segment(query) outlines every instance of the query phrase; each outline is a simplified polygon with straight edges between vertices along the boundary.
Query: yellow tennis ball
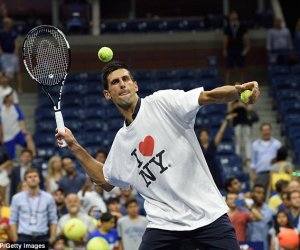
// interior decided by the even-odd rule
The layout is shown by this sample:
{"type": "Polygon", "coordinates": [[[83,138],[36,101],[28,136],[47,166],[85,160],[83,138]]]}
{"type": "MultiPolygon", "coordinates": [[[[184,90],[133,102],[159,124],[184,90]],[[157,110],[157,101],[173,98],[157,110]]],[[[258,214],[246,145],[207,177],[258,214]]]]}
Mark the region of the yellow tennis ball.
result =
{"type": "Polygon", "coordinates": [[[65,235],[67,239],[74,240],[78,240],[82,238],[86,233],[86,227],[84,223],[80,220],[77,218],[70,218],[66,223],[63,229],[64,235],[65,235]]]}
{"type": "Polygon", "coordinates": [[[108,47],[101,47],[98,52],[98,59],[99,57],[100,61],[105,62],[109,62],[113,57],[113,51],[108,47]]]}
{"type": "Polygon", "coordinates": [[[249,97],[251,96],[252,92],[251,90],[246,90],[242,92],[240,98],[243,103],[248,103],[249,101],[249,97]]]}
{"type": "Polygon", "coordinates": [[[109,245],[108,243],[104,238],[100,237],[95,237],[90,240],[89,241],[87,244],[87,248],[85,249],[90,250],[109,250],[109,245]]]}

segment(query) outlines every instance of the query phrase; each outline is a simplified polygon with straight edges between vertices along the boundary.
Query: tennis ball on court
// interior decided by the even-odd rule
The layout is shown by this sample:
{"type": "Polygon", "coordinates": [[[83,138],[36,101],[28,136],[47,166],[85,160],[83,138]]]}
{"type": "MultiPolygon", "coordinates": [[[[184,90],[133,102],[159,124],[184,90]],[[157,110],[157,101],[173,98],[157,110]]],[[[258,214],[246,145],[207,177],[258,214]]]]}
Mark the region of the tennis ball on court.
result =
{"type": "Polygon", "coordinates": [[[251,90],[246,90],[242,92],[240,98],[243,103],[248,103],[249,101],[249,97],[251,96],[252,92],[251,90]]]}
{"type": "Polygon", "coordinates": [[[103,47],[99,49],[98,54],[98,58],[101,60],[99,61],[105,62],[109,62],[113,57],[113,51],[108,47],[103,47]]]}
{"type": "Polygon", "coordinates": [[[83,235],[84,237],[86,233],[86,227],[84,223],[80,220],[76,218],[71,218],[73,219],[68,220],[65,225],[63,229],[64,234],[67,239],[74,240],[78,240],[82,239],[83,235]]]}
{"type": "Polygon", "coordinates": [[[109,250],[109,245],[105,239],[101,237],[96,237],[92,238],[92,239],[88,241],[86,250],[109,250]]]}

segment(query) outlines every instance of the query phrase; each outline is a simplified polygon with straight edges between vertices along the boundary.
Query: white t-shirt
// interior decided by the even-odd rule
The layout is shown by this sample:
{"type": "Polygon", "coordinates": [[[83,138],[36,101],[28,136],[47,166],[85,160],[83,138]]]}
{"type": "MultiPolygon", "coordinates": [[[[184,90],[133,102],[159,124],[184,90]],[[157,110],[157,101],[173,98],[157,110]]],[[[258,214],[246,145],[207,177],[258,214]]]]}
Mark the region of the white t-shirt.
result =
{"type": "Polygon", "coordinates": [[[146,199],[144,205],[149,223],[147,227],[160,229],[181,231],[192,230],[210,224],[228,211],[228,207],[215,185],[194,131],[194,124],[196,115],[199,109],[198,99],[203,87],[186,92],[179,90],[169,90],[159,91],[141,100],[140,109],[134,121],[128,126],[124,125],[118,132],[116,136],[103,169],[105,178],[111,185],[127,188],[131,185],[146,199]]]}

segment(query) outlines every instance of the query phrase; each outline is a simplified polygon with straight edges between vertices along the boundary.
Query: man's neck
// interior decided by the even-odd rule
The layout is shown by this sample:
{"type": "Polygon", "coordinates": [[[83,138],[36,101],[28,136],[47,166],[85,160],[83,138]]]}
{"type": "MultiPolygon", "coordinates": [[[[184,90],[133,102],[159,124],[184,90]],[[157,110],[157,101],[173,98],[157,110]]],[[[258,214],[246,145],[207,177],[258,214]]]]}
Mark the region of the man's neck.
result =
{"type": "Polygon", "coordinates": [[[138,220],[139,219],[139,215],[138,214],[136,215],[129,215],[129,218],[132,220],[138,220]]]}
{"type": "Polygon", "coordinates": [[[38,195],[40,190],[39,190],[38,186],[37,188],[28,188],[28,190],[29,196],[34,197],[38,195]]]}
{"type": "Polygon", "coordinates": [[[102,228],[99,229],[100,233],[104,234],[108,234],[109,230],[102,228]]]}
{"type": "Polygon", "coordinates": [[[137,95],[136,94],[136,99],[134,101],[131,106],[126,109],[124,108],[122,108],[118,106],[117,105],[118,109],[125,119],[128,124],[131,124],[132,123],[134,119],[133,115],[137,104],[138,103],[138,99],[139,99],[137,95]]]}
{"type": "Polygon", "coordinates": [[[298,216],[300,212],[300,208],[296,207],[292,207],[290,208],[291,214],[294,216],[292,217],[297,217],[298,216]]]}

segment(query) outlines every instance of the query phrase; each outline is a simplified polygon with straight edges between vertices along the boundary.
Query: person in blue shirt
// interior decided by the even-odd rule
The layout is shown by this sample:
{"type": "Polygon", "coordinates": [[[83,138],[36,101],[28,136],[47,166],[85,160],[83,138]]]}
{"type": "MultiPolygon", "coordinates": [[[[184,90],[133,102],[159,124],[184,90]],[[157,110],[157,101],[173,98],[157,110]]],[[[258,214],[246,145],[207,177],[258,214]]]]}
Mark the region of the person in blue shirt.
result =
{"type": "Polygon", "coordinates": [[[114,248],[119,246],[119,238],[117,230],[115,228],[115,220],[113,215],[109,213],[103,213],[101,216],[100,221],[101,219],[101,224],[100,228],[90,234],[88,238],[88,241],[93,238],[96,237],[101,237],[105,239],[108,242],[110,250],[113,250],[114,248]]]}

